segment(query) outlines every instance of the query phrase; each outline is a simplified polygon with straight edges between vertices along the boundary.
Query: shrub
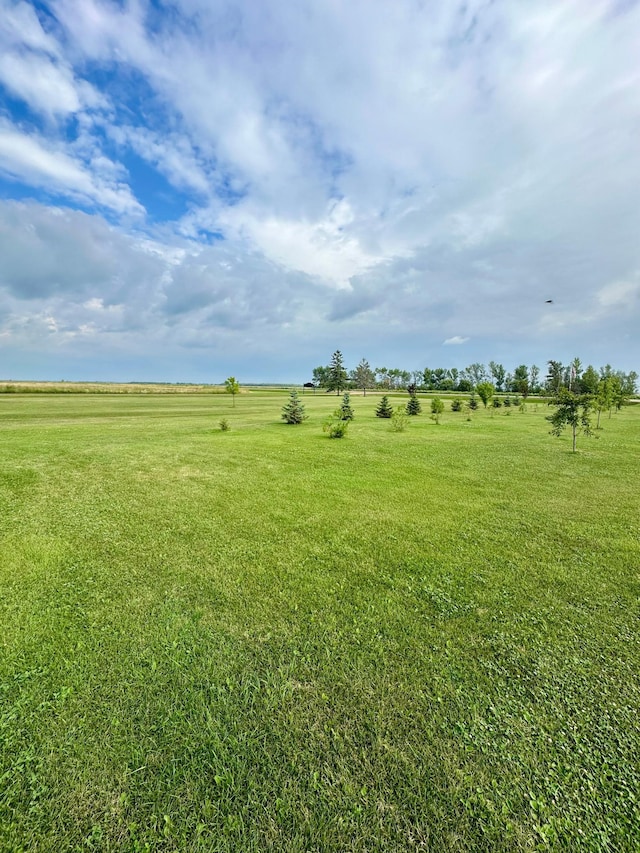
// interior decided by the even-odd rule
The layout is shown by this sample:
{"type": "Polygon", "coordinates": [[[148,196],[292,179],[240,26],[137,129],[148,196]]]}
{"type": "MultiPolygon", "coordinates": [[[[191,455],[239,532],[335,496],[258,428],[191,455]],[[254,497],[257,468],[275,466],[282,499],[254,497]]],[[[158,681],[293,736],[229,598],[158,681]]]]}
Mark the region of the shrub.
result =
{"type": "Polygon", "coordinates": [[[282,408],[281,418],[288,424],[300,424],[309,417],[306,415],[304,406],[300,400],[296,389],[291,389],[290,396],[288,403],[282,408]]]}
{"type": "Polygon", "coordinates": [[[328,438],[341,438],[345,436],[350,421],[342,419],[342,409],[337,409],[334,413],[327,418],[323,425],[323,432],[328,433],[328,438]]]}
{"type": "Polygon", "coordinates": [[[475,393],[472,393],[468,403],[469,408],[471,411],[475,411],[478,409],[479,405],[475,393]]]}
{"type": "Polygon", "coordinates": [[[397,432],[404,431],[407,425],[409,416],[405,407],[399,405],[393,412],[391,417],[392,425],[392,429],[397,432]]]}
{"type": "Polygon", "coordinates": [[[406,408],[406,413],[411,416],[419,415],[421,411],[421,404],[418,398],[414,392],[407,403],[406,408]]]}
{"type": "Polygon", "coordinates": [[[509,396],[507,396],[503,401],[503,403],[504,407],[509,408],[512,406],[512,402],[509,396]]]}
{"type": "Polygon", "coordinates": [[[393,409],[388,398],[385,394],[381,399],[376,409],[376,417],[383,418],[391,418],[393,414],[393,409]]]}
{"type": "Polygon", "coordinates": [[[459,398],[454,398],[451,402],[451,411],[455,412],[459,412],[463,410],[463,401],[459,398]]]}
{"type": "Polygon", "coordinates": [[[219,422],[219,426],[221,431],[230,431],[231,428],[229,423],[227,419],[226,418],[222,418],[219,422]]]}
{"type": "Polygon", "coordinates": [[[497,408],[495,409],[502,407],[502,402],[500,399],[496,398],[494,398],[493,401],[493,408],[497,408]]]}

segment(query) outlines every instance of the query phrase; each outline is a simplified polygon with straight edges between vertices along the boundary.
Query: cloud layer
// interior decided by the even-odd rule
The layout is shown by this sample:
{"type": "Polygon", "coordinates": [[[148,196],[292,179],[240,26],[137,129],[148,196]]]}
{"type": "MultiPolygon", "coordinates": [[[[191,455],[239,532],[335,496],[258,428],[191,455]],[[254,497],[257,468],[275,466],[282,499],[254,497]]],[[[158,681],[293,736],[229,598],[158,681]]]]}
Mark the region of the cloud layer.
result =
{"type": "Polygon", "coordinates": [[[640,6],[611,1],[523,4],[383,2],[264,4],[186,0],[174,3],[55,0],[45,5],[0,0],[0,187],[0,353],[12,374],[78,364],[103,375],[106,362],[135,369],[144,351],[149,378],[165,378],[167,353],[178,379],[208,378],[192,353],[207,352],[207,371],[228,368],[251,379],[303,379],[339,345],[353,363],[361,357],[410,368],[439,363],[502,360],[510,364],[573,357],[638,369],[640,182],[637,136],[640,113],[640,70],[637,59],[640,6]]]}

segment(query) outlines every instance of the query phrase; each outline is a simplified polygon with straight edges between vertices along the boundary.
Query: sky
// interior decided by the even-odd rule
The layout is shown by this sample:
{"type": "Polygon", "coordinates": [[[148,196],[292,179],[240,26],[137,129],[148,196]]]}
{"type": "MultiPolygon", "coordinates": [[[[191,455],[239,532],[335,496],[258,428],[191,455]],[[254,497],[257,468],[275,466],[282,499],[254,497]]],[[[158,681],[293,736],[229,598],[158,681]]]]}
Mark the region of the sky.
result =
{"type": "Polygon", "coordinates": [[[0,379],[218,382],[233,374],[242,382],[304,382],[340,348],[350,369],[364,357],[375,365],[411,370],[497,361],[507,366],[572,360],[640,372],[640,8],[638,0],[393,0],[234,0],[53,0],[46,2],[0,0],[0,379]]]}

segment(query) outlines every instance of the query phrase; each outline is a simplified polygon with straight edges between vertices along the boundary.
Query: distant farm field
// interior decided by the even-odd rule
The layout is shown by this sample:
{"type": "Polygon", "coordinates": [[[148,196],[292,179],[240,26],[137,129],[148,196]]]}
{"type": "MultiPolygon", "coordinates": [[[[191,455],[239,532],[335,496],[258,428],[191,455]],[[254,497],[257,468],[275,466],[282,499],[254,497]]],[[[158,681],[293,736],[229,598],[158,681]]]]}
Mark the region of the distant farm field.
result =
{"type": "Polygon", "coordinates": [[[424,411],[400,434],[372,413],[379,396],[351,396],[356,417],[345,439],[329,441],[320,428],[338,400],[325,394],[303,396],[310,418],[299,427],[278,420],[288,394],[254,391],[232,399],[224,395],[0,395],[0,851],[535,851],[635,851],[640,849],[640,604],[640,406],[604,418],[598,439],[581,438],[574,456],[569,435],[550,437],[546,405],[467,415],[446,410],[439,426],[424,411]],[[232,430],[219,431],[224,416],[232,430]]]}

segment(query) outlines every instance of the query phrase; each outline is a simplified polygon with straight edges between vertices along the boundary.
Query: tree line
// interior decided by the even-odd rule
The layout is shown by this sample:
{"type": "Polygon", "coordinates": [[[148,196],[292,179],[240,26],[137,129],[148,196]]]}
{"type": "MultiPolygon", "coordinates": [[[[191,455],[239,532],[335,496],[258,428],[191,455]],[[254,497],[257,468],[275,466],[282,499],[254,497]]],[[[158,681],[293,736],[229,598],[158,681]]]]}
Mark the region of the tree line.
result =
{"type": "Polygon", "coordinates": [[[364,357],[354,369],[346,369],[341,351],[337,350],[332,355],[330,363],[313,369],[311,386],[339,394],[348,389],[361,390],[365,395],[368,390],[448,391],[468,393],[478,390],[479,386],[490,384],[497,393],[514,393],[522,396],[546,394],[556,395],[563,388],[578,394],[596,395],[606,389],[606,393],[614,398],[613,406],[619,398],[628,399],[636,394],[638,375],[635,371],[625,372],[613,369],[609,364],[597,369],[592,365],[583,368],[581,360],[576,358],[566,365],[556,360],[549,360],[545,377],[537,365],[519,365],[509,372],[502,364],[491,360],[488,365],[474,363],[464,368],[428,368],[411,371],[396,368],[372,367],[364,357]]]}

